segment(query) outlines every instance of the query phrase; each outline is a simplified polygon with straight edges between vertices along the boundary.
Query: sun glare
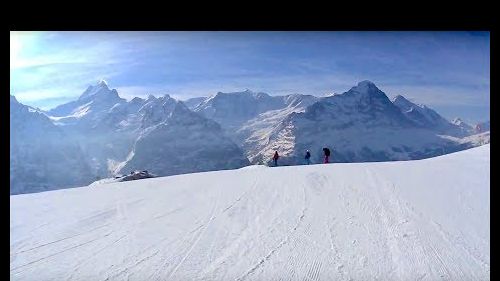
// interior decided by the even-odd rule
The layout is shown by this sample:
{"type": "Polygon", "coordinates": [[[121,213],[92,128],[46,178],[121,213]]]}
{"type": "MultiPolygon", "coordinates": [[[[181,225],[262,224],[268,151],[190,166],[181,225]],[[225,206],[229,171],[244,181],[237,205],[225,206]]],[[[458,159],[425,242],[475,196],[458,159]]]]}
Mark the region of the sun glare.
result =
{"type": "Polygon", "coordinates": [[[19,35],[15,32],[10,32],[10,69],[11,69],[15,68],[18,64],[19,60],[19,55],[22,47],[22,43],[19,35]]]}

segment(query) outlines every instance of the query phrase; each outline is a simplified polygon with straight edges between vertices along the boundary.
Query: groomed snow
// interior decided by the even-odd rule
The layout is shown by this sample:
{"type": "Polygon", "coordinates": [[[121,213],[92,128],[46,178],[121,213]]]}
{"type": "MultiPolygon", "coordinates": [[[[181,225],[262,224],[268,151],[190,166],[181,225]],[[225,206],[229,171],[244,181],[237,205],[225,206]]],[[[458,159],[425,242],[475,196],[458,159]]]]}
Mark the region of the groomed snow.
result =
{"type": "Polygon", "coordinates": [[[490,148],[490,144],[440,157],[416,161],[338,164],[268,168],[262,165],[233,170],[191,174],[38,193],[11,196],[10,280],[322,280],[490,280],[490,148]]]}

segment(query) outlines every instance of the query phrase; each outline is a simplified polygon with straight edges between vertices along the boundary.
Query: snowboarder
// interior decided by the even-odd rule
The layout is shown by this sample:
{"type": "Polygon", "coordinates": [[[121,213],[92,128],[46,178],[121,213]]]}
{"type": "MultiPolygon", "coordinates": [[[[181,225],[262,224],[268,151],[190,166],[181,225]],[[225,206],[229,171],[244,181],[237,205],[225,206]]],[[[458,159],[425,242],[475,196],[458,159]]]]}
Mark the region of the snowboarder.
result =
{"type": "Polygon", "coordinates": [[[324,157],[324,163],[329,163],[330,150],[329,149],[325,147],[324,149],[323,147],[324,157]]]}
{"type": "Polygon", "coordinates": [[[273,159],[274,163],[274,166],[277,166],[277,161],[279,157],[278,153],[276,150],[275,153],[272,159],[273,159]]]}
{"type": "Polygon", "coordinates": [[[310,150],[306,150],[305,159],[306,164],[309,165],[310,163],[310,159],[311,155],[309,151],[310,150]]]}

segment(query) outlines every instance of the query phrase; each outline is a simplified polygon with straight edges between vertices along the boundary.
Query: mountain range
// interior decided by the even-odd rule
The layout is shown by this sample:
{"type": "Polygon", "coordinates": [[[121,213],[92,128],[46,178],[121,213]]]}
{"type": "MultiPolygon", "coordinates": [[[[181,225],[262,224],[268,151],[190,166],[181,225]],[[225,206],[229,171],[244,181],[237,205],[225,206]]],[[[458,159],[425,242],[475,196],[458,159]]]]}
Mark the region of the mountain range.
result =
{"type": "Polygon", "coordinates": [[[37,110],[20,103],[11,94],[10,139],[10,162],[11,194],[23,193],[85,185],[97,179],[128,173],[134,170],[146,170],[161,176],[214,170],[239,168],[251,164],[268,164],[275,150],[281,155],[279,165],[302,165],[305,149],[311,150],[313,164],[321,162],[321,148],[331,148],[333,162],[359,162],[422,159],[465,149],[489,142],[489,121],[472,126],[459,119],[449,121],[427,106],[414,103],[399,94],[392,100],[371,81],[362,81],[345,93],[328,95],[320,97],[297,94],[278,96],[248,90],[241,92],[223,93],[181,101],[166,95],[160,97],[150,96],[146,99],[136,97],[128,101],[120,97],[117,90],[109,88],[106,82],[102,81],[95,85],[89,86],[78,99],[46,111],[37,110]]]}

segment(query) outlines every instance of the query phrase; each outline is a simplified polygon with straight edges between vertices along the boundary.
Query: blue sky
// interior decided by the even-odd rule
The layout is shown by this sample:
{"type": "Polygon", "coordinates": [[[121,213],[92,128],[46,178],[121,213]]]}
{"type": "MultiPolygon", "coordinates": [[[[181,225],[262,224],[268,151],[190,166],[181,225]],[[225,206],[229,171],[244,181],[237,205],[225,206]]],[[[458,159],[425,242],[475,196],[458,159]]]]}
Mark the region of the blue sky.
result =
{"type": "Polygon", "coordinates": [[[490,32],[11,32],[10,90],[21,103],[45,109],[76,99],[90,85],[102,79],[106,80],[111,88],[116,88],[121,96],[128,99],[134,96],[144,97],[150,94],[157,96],[168,94],[175,98],[182,99],[199,96],[208,96],[220,92],[241,91],[247,89],[278,95],[297,93],[318,95],[345,92],[362,80],[371,80],[390,97],[400,94],[417,103],[425,104],[435,109],[447,118],[460,117],[469,122],[489,120],[490,106],[490,32]]]}

